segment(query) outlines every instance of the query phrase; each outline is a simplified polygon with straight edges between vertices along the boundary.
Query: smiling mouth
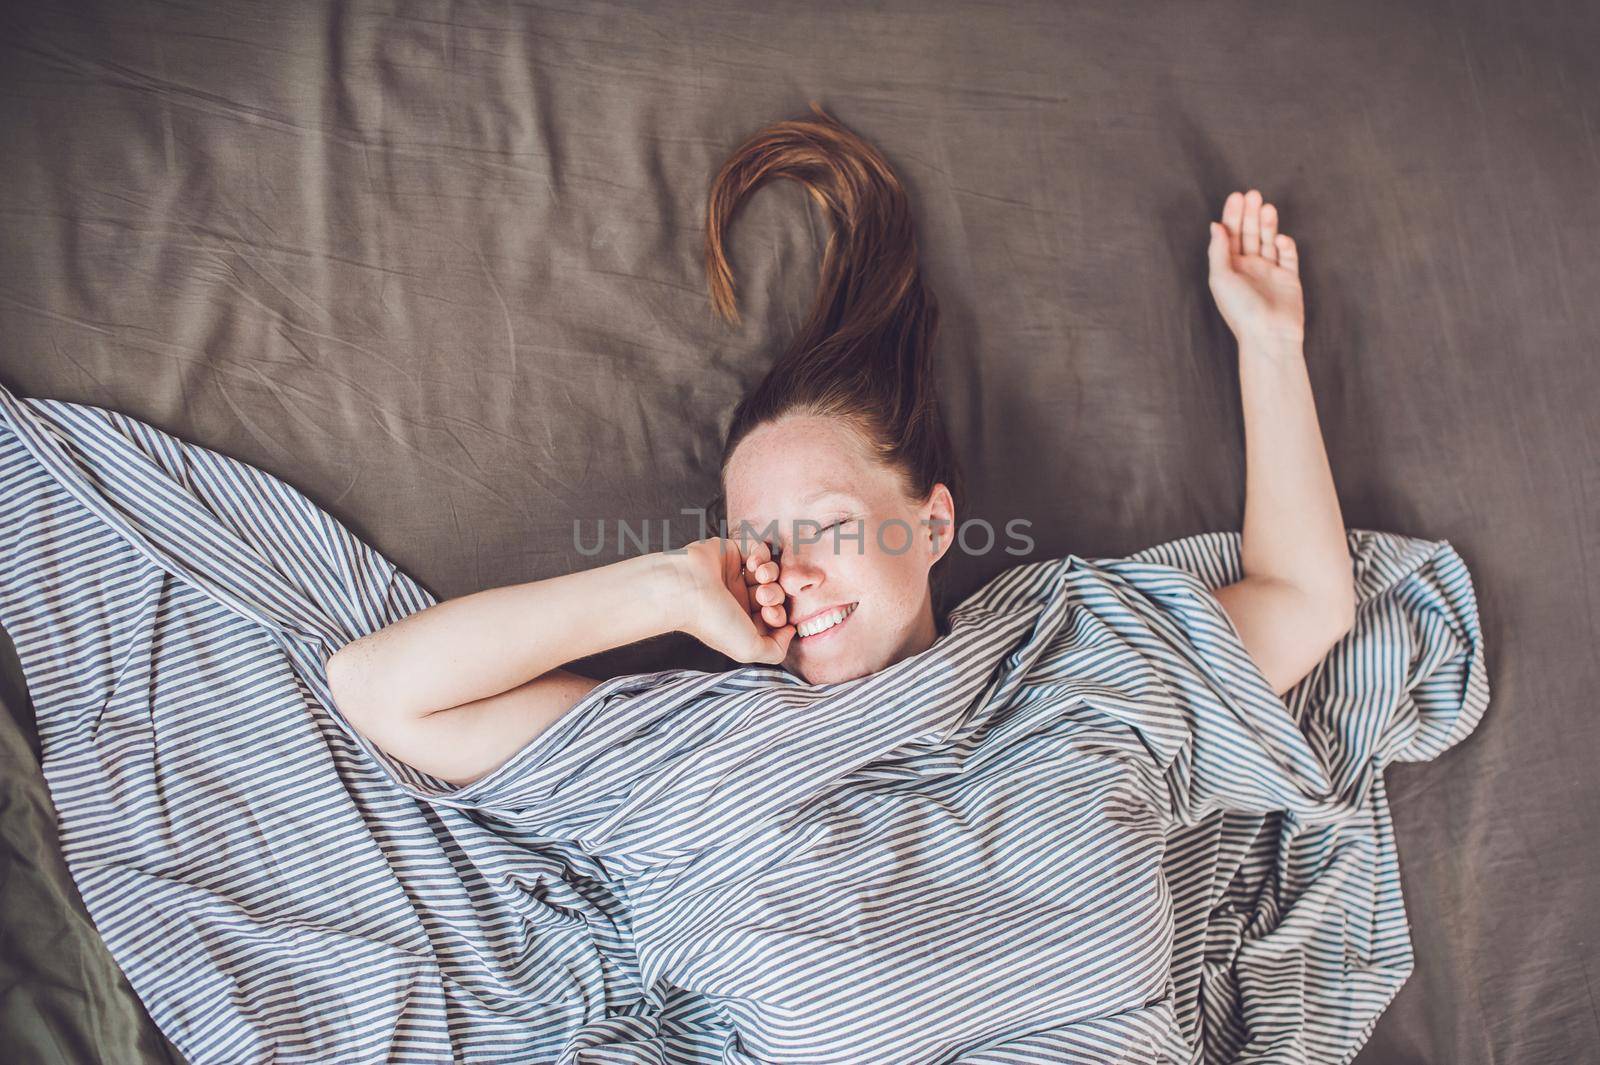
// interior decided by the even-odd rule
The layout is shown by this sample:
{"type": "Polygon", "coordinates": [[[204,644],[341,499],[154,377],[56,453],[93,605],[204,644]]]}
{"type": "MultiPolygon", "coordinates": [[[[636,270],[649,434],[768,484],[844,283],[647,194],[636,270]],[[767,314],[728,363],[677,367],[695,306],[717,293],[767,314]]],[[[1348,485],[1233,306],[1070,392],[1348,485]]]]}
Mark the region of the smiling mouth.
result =
{"type": "Polygon", "coordinates": [[[824,630],[806,635],[802,635],[796,632],[796,641],[808,645],[822,641],[836,633],[846,625],[857,610],[859,603],[847,604],[845,616],[824,630]]]}

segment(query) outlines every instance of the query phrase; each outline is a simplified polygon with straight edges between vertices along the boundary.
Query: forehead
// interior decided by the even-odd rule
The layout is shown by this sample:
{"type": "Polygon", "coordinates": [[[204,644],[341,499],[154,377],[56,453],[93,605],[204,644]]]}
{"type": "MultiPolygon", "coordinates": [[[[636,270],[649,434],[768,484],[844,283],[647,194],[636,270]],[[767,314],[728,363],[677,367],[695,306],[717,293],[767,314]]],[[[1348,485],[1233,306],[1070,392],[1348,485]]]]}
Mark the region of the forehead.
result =
{"type": "Polygon", "coordinates": [[[787,516],[803,516],[804,509],[841,495],[859,501],[879,492],[883,472],[870,463],[858,438],[834,418],[792,417],[754,431],[740,443],[727,465],[727,516],[731,525],[745,519],[758,524],[787,516]]]}

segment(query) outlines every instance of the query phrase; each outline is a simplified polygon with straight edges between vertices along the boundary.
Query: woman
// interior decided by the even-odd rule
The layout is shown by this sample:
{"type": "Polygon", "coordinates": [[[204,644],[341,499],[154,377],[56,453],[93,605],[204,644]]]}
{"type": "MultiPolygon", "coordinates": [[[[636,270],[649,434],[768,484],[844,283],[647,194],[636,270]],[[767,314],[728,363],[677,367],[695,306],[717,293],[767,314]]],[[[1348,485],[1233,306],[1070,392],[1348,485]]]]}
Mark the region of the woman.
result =
{"type": "Polygon", "coordinates": [[[1383,766],[1431,758],[1469,733],[1489,700],[1480,629],[1467,568],[1446,543],[1341,527],[1299,349],[1302,318],[1293,247],[1255,195],[1230,197],[1210,242],[1212,291],[1240,343],[1250,475],[1244,534],[1203,533],[1119,559],[1050,559],[1013,566],[946,613],[932,596],[962,490],[927,372],[934,306],[919,282],[905,199],[880,156],[819,112],[816,121],[776,124],[739,150],[716,180],[709,225],[712,295],[733,316],[720,235],[736,203],[767,175],[801,179],[835,216],[817,309],[794,345],[734,416],[719,472],[738,535],[442,603],[281,479],[112,410],[0,393],[0,616],[27,675],[64,853],[97,928],[156,1021],[190,1060],[804,1062],[1348,1060],[1412,966],[1383,766]],[[678,629],[744,664],[728,671],[666,670],[596,682],[561,667],[595,652],[678,629]]]}
{"type": "MultiPolygon", "coordinates": [[[[467,595],[423,610],[340,650],[327,665],[339,708],[385,751],[427,773],[463,786],[501,765],[600,682],[562,668],[566,663],[661,633],[684,631],[741,663],[778,663],[811,684],[831,684],[872,673],[929,648],[947,627],[936,602],[937,566],[953,544],[962,470],[943,423],[930,361],[938,320],[937,303],[921,281],[912,216],[902,187],[879,152],[811,104],[816,118],[776,123],[738,148],[712,183],[707,222],[708,277],[715,307],[727,320],[739,320],[723,240],[735,208],[765,180],[782,176],[803,183],[834,220],[814,311],[784,355],[736,411],[722,449],[719,528],[731,534],[573,574],[467,595]]],[[[1240,342],[1250,476],[1245,522],[1245,579],[1217,592],[1247,647],[1280,694],[1305,675],[1348,628],[1355,602],[1344,529],[1302,359],[1304,313],[1295,241],[1277,230],[1277,211],[1254,190],[1229,195],[1209,237],[1210,286],[1221,314],[1240,342]]]]}

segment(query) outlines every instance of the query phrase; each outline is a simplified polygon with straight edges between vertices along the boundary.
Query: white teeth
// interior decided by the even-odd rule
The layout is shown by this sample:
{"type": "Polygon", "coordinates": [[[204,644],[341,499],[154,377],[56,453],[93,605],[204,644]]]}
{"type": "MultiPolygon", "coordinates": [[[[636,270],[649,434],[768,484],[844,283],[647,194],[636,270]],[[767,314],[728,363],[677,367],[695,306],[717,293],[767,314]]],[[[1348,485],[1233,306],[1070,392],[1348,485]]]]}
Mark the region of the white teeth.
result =
{"type": "Polygon", "coordinates": [[[838,609],[799,625],[796,630],[797,634],[802,637],[814,635],[831,627],[841,621],[855,609],[855,604],[838,609]]]}

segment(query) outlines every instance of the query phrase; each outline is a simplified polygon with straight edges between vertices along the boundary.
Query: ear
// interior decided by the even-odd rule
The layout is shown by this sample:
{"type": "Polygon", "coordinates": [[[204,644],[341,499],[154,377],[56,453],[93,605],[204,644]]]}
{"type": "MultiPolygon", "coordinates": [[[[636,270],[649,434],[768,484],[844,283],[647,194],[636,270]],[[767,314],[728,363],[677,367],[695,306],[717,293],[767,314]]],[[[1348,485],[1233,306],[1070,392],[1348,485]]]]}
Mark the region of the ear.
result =
{"type": "Polygon", "coordinates": [[[921,508],[925,544],[929,552],[930,565],[938,561],[949,550],[955,539],[955,518],[953,498],[947,486],[941,482],[935,484],[927,499],[921,508]]]}

